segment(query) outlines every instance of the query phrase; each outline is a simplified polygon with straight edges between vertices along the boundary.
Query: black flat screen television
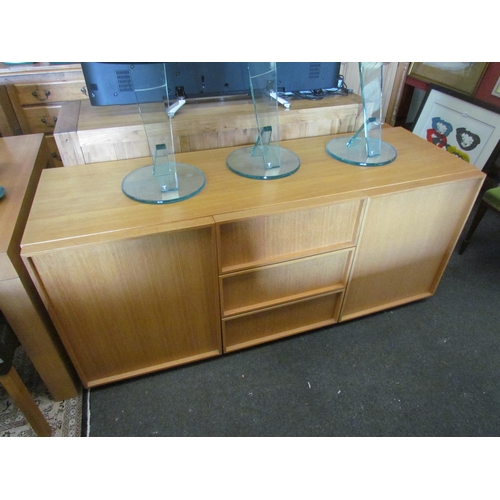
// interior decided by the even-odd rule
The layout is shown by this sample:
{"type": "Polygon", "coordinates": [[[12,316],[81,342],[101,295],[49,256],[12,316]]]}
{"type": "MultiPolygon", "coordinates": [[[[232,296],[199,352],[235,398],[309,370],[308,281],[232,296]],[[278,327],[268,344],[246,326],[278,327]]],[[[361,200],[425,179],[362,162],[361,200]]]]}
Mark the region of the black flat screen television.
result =
{"type": "MultiPolygon", "coordinates": [[[[165,72],[168,85],[168,99],[174,100],[180,97],[187,99],[218,98],[241,96],[250,96],[250,89],[247,66],[245,62],[183,62],[149,63],[81,62],[91,104],[97,106],[134,104],[138,102],[160,102],[166,97],[165,80],[165,72]]],[[[294,93],[302,91],[337,88],[341,63],[325,62],[277,62],[277,93],[294,93]]]]}

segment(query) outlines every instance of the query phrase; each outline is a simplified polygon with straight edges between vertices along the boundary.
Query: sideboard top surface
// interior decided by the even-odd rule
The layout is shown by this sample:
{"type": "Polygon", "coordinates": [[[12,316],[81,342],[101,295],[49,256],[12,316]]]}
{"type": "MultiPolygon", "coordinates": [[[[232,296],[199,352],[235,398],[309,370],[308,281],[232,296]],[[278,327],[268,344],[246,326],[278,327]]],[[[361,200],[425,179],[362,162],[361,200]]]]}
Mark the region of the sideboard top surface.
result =
{"type": "Polygon", "coordinates": [[[354,197],[397,189],[401,190],[428,183],[471,177],[484,177],[483,173],[475,167],[402,128],[388,128],[383,130],[383,140],[398,149],[395,162],[379,167],[359,167],[339,162],[328,155],[325,148],[331,136],[324,136],[280,142],[281,146],[294,152],[300,157],[301,165],[298,171],[289,177],[267,181],[250,179],[235,174],[226,167],[226,157],[235,147],[176,154],[176,161],[195,165],[206,174],[206,184],[202,191],[192,198],[177,203],[152,205],[136,202],[124,195],[121,188],[122,178],[137,168],[151,163],[150,157],[45,170],[42,175],[22,243],[24,255],[77,245],[154,233],[159,231],[206,225],[214,216],[234,213],[299,208],[354,197]]]}

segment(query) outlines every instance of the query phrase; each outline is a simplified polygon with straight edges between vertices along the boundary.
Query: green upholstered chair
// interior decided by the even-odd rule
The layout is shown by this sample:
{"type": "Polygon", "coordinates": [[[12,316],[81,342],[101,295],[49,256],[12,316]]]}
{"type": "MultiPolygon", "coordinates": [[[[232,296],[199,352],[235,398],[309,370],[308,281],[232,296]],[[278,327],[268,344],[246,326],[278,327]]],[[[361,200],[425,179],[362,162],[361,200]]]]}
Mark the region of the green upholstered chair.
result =
{"type": "Polygon", "coordinates": [[[460,256],[464,252],[468,245],[470,241],[473,234],[478,226],[484,215],[488,209],[492,208],[500,213],[500,186],[489,189],[485,192],[472,222],[469,230],[465,238],[460,247],[459,252],[460,256]]]}

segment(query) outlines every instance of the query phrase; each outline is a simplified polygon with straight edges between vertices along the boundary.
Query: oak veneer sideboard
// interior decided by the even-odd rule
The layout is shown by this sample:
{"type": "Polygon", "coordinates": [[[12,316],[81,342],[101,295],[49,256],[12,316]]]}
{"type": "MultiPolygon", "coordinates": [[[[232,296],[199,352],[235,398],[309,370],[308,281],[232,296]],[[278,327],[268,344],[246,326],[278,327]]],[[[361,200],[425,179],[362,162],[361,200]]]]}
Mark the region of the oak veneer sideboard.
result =
{"type": "Polygon", "coordinates": [[[46,170],[42,175],[22,243],[22,256],[85,387],[91,387],[217,355],[354,318],[433,295],[484,180],[484,174],[476,168],[403,129],[384,129],[384,139],[398,150],[397,160],[383,167],[359,167],[337,162],[324,149],[330,137],[315,137],[281,142],[301,158],[300,170],[288,177],[265,182],[234,175],[224,164],[231,148],[177,154],[177,160],[200,167],[208,177],[205,188],[193,198],[170,205],[150,205],[134,202],[121,193],[121,181],[131,171],[150,162],[149,157],[46,170]]]}
{"type": "Polygon", "coordinates": [[[77,375],[24,265],[20,256],[20,242],[39,178],[49,159],[49,152],[44,143],[42,134],[0,138],[0,183],[6,188],[6,194],[0,201],[0,308],[22,345],[37,371],[55,400],[69,399],[78,395],[80,387],[77,375]]]}

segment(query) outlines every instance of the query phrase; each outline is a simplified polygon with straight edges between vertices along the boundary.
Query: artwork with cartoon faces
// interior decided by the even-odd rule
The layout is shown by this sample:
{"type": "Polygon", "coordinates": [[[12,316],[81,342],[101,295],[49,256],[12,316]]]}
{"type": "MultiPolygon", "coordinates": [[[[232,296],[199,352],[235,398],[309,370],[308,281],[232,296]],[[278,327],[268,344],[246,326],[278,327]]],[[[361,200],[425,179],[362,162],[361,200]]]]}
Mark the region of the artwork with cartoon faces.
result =
{"type": "Polygon", "coordinates": [[[463,127],[459,127],[461,128],[457,128],[456,134],[456,138],[459,145],[464,151],[469,151],[477,147],[480,143],[480,137],[463,127]]]}
{"type": "Polygon", "coordinates": [[[462,151],[470,151],[477,147],[482,142],[479,136],[464,127],[458,127],[455,134],[457,145],[455,146],[449,145],[447,137],[453,130],[451,123],[447,122],[439,117],[432,117],[432,128],[428,129],[426,136],[428,142],[431,142],[441,148],[445,149],[466,161],[470,161],[470,157],[462,151]]]}
{"type": "Polygon", "coordinates": [[[500,142],[500,114],[457,97],[439,91],[432,88],[425,100],[414,127],[413,132],[427,141],[468,162],[481,169],[485,166],[495,148],[500,142]]]}
{"type": "Polygon", "coordinates": [[[446,148],[447,144],[447,136],[452,132],[453,128],[451,124],[443,120],[439,117],[433,117],[432,120],[432,128],[427,130],[427,134],[426,137],[428,142],[431,142],[441,148],[446,148]]]}

